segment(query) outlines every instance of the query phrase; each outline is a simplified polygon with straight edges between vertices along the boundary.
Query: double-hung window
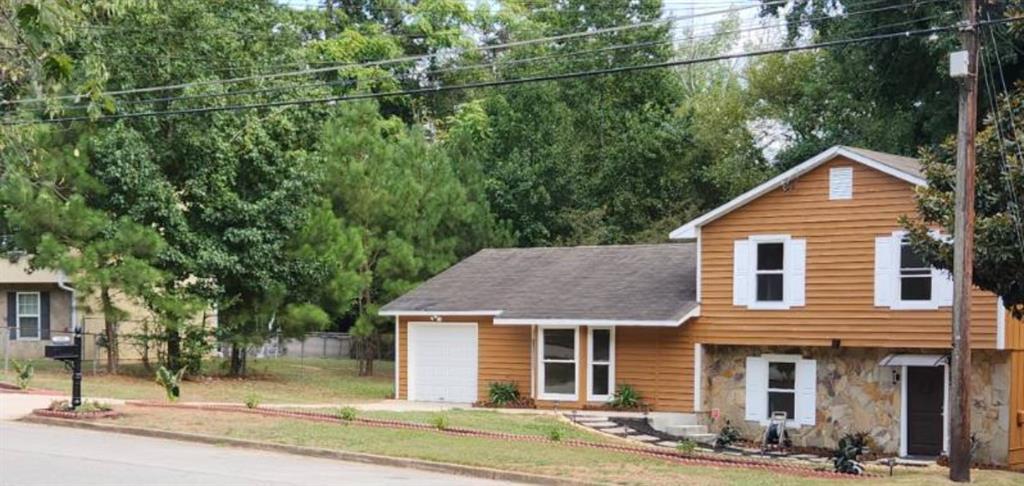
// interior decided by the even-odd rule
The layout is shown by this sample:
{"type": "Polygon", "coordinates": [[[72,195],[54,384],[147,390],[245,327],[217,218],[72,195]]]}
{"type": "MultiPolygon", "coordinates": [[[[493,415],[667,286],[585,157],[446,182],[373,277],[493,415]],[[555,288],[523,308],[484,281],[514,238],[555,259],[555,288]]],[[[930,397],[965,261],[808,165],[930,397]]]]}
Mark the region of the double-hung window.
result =
{"type": "Polygon", "coordinates": [[[913,251],[908,238],[903,237],[900,243],[900,261],[899,265],[900,301],[932,301],[932,268],[919,256],[913,251]]]}
{"type": "Polygon", "coordinates": [[[769,417],[778,412],[784,412],[787,419],[793,419],[795,415],[796,377],[796,362],[781,362],[769,361],[768,366],[768,383],[767,396],[769,417]]]}
{"type": "Polygon", "coordinates": [[[756,279],[756,302],[783,302],[784,298],[784,242],[757,242],[756,279]]]}
{"type": "Polygon", "coordinates": [[[805,306],[806,240],[785,235],[753,235],[747,238],[734,241],[733,304],[751,309],[786,309],[805,306]]]}
{"type": "MultiPolygon", "coordinates": [[[[874,300],[875,306],[899,310],[918,310],[934,309],[952,305],[953,283],[949,272],[931,267],[922,257],[915,253],[904,231],[896,231],[889,235],[875,237],[875,259],[874,300]]],[[[944,237],[936,232],[932,235],[938,239],[944,237]]]]}
{"type": "Polygon", "coordinates": [[[41,316],[40,293],[36,292],[18,292],[16,295],[16,317],[17,339],[24,340],[33,340],[40,339],[41,333],[41,316]]]}
{"type": "Polygon", "coordinates": [[[589,347],[588,351],[589,371],[589,378],[588,401],[608,401],[614,392],[614,332],[612,328],[591,328],[589,330],[589,347]]]}
{"type": "Polygon", "coordinates": [[[540,365],[539,381],[542,399],[561,400],[577,400],[577,392],[578,328],[541,328],[538,342],[539,346],[538,350],[540,365]]]}

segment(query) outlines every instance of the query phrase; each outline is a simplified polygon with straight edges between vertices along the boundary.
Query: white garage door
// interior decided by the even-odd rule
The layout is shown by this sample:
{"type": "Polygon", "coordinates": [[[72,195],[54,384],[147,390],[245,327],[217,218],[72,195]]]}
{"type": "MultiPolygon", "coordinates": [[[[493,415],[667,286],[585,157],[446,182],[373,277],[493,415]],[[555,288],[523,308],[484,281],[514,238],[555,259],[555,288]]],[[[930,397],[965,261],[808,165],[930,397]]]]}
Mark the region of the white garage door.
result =
{"type": "Polygon", "coordinates": [[[411,400],[458,402],[469,403],[477,400],[477,324],[459,324],[409,323],[409,395],[411,400]]]}

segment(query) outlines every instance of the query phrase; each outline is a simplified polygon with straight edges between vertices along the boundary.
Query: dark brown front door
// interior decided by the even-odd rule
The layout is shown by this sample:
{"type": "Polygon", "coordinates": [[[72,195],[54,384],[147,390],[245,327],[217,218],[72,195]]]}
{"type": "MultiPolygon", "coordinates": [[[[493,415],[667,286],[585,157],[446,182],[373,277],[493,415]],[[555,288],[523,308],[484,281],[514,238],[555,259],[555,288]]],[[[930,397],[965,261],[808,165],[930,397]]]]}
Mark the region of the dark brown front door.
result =
{"type": "Polygon", "coordinates": [[[911,455],[939,455],[942,451],[944,426],[943,421],[944,386],[944,367],[908,367],[906,379],[907,400],[907,452],[911,455]]]}

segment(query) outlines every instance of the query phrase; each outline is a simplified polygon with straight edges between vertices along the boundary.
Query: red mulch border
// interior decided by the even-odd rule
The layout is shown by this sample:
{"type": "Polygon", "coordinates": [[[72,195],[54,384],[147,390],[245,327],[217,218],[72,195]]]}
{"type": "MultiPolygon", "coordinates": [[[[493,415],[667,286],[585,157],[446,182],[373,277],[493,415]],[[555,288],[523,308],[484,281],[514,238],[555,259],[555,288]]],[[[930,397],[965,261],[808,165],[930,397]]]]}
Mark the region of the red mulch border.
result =
{"type": "Polygon", "coordinates": [[[360,425],[371,427],[432,431],[454,436],[480,437],[514,441],[554,443],[575,447],[581,447],[633,454],[663,459],[678,463],[716,467],[725,466],[739,466],[744,468],[778,472],[799,476],[841,479],[877,478],[882,476],[872,474],[852,475],[791,464],[782,464],[744,458],[723,457],[707,454],[655,449],[651,447],[624,446],[571,439],[556,441],[540,436],[494,432],[459,428],[438,429],[432,425],[392,420],[357,418],[347,421],[333,415],[323,413],[257,408],[251,409],[243,406],[192,404],[176,404],[142,401],[130,401],[125,404],[143,407],[189,409],[222,412],[244,413],[272,417],[285,417],[324,422],[360,425]]]}
{"type": "Polygon", "coordinates": [[[66,419],[76,419],[91,420],[108,418],[112,419],[121,416],[121,413],[113,410],[85,412],[52,410],[48,409],[35,409],[32,413],[39,416],[66,419]]]}

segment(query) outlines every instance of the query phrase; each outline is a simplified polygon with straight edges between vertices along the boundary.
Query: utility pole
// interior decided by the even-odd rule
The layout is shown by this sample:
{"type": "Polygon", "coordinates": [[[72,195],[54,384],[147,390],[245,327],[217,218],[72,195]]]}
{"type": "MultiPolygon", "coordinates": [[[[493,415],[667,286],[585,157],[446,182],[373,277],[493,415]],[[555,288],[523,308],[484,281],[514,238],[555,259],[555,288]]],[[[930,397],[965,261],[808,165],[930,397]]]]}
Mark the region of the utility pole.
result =
{"type": "Polygon", "coordinates": [[[949,454],[950,480],[958,482],[970,482],[971,448],[971,411],[969,386],[971,366],[970,331],[970,316],[974,242],[975,161],[976,157],[975,142],[977,118],[978,57],[977,0],[963,0],[964,24],[961,30],[962,51],[951,56],[951,74],[960,75],[955,201],[954,254],[954,294],[952,322],[952,354],[948,418],[950,434],[949,454]]]}

